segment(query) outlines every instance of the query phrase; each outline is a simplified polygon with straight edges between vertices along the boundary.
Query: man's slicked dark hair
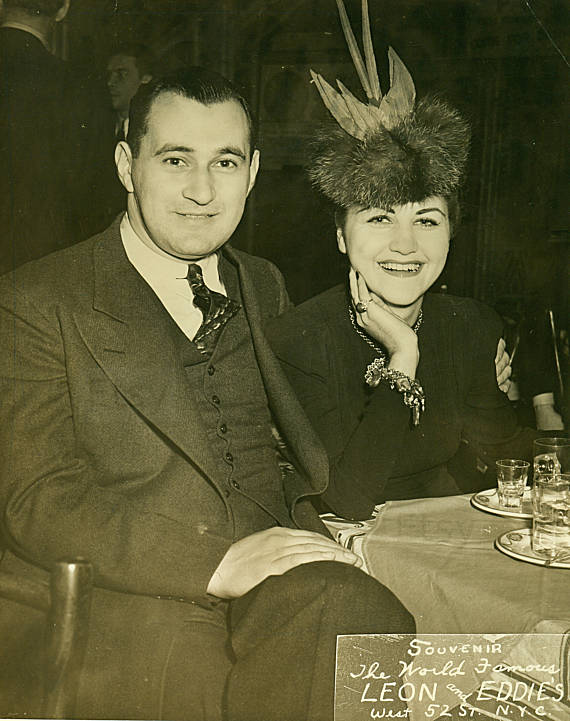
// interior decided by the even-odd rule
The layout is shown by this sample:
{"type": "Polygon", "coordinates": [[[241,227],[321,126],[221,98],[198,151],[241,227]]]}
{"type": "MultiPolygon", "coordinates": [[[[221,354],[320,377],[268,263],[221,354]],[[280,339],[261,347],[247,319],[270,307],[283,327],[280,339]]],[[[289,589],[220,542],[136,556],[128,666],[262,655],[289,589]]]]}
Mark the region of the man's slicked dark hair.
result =
{"type": "Polygon", "coordinates": [[[148,129],[148,119],[153,102],[161,95],[165,93],[173,93],[196,101],[207,106],[233,100],[239,103],[243,109],[247,120],[249,131],[250,154],[255,147],[255,130],[253,118],[247,101],[237,88],[223,76],[213,71],[200,67],[191,67],[178,70],[156,78],[151,82],[141,85],[130,103],[128,132],[127,141],[134,157],[138,156],[142,139],[148,129]]]}
{"type": "Polygon", "coordinates": [[[32,13],[43,14],[52,18],[63,5],[63,0],[4,0],[4,6],[7,8],[20,8],[32,13]]]}

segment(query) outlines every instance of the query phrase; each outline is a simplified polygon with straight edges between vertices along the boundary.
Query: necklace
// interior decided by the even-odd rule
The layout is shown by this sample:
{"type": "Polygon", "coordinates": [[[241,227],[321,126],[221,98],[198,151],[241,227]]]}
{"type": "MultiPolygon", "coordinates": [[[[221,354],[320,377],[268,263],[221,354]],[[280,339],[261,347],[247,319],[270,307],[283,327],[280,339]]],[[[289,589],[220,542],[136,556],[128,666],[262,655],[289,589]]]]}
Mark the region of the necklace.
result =
{"type": "MultiPolygon", "coordinates": [[[[385,360],[385,353],[381,346],[359,327],[356,321],[353,308],[350,305],[348,308],[350,320],[353,327],[357,334],[385,360]]],[[[423,310],[421,307],[416,321],[412,327],[412,330],[417,334],[418,331],[422,324],[423,318],[423,310]]]]}

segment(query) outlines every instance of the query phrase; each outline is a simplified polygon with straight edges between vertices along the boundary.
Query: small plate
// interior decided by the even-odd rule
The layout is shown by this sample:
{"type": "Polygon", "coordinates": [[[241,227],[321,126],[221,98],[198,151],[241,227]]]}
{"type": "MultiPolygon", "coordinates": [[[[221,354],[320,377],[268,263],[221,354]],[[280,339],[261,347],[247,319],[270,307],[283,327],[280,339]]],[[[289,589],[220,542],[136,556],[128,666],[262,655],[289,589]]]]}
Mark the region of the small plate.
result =
{"type": "Polygon", "coordinates": [[[496,547],[500,552],[517,559],[533,564],[555,568],[559,568],[570,569],[570,550],[564,556],[564,560],[549,559],[534,553],[531,546],[531,529],[525,528],[517,530],[513,530],[503,534],[495,540],[496,547]]]}
{"type": "Polygon", "coordinates": [[[518,511],[502,507],[499,503],[497,489],[491,489],[479,492],[475,494],[471,497],[471,504],[476,508],[500,516],[527,519],[532,519],[532,512],[531,489],[527,487],[523,496],[521,510],[518,511]]]}

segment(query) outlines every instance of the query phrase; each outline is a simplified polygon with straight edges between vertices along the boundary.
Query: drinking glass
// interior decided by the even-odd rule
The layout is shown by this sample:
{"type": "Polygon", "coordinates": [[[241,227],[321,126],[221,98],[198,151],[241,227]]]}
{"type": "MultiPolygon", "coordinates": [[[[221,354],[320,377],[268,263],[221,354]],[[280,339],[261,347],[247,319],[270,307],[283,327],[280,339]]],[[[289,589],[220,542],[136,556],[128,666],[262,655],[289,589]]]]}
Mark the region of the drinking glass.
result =
{"type": "Polygon", "coordinates": [[[551,559],[563,555],[570,554],[570,473],[551,473],[535,475],[532,491],[533,520],[532,541],[532,549],[537,554],[551,559]]]}
{"type": "Polygon", "coordinates": [[[551,475],[563,473],[570,473],[570,438],[566,437],[550,437],[546,438],[538,438],[533,443],[533,457],[534,461],[533,476],[544,475],[551,475]]]}
{"type": "Polygon", "coordinates": [[[499,503],[503,508],[521,509],[522,505],[522,501],[526,485],[530,463],[524,460],[514,459],[502,459],[496,461],[497,482],[499,503]]]}

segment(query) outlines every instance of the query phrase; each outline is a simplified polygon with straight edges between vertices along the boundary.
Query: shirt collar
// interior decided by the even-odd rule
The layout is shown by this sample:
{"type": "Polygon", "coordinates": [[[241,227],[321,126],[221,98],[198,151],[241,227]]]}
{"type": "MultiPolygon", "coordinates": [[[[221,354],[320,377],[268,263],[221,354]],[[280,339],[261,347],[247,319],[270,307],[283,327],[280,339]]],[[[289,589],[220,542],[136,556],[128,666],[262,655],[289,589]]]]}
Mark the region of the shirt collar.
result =
{"type": "Polygon", "coordinates": [[[204,281],[209,288],[225,293],[225,289],[219,276],[218,265],[218,253],[196,260],[185,260],[171,257],[155,251],[143,242],[132,226],[126,212],[121,220],[120,229],[121,237],[125,251],[130,262],[141,275],[153,286],[169,282],[173,279],[185,278],[187,274],[187,268],[190,263],[196,263],[202,268],[204,281]]]}
{"type": "Polygon", "coordinates": [[[15,21],[4,21],[0,27],[5,28],[9,28],[14,29],[25,32],[30,34],[39,40],[47,51],[51,53],[51,49],[43,36],[36,30],[23,23],[15,21]]]}

